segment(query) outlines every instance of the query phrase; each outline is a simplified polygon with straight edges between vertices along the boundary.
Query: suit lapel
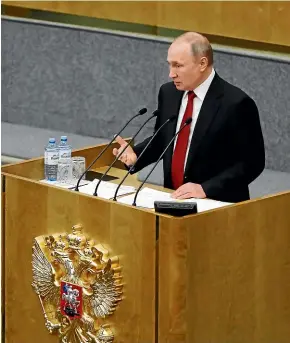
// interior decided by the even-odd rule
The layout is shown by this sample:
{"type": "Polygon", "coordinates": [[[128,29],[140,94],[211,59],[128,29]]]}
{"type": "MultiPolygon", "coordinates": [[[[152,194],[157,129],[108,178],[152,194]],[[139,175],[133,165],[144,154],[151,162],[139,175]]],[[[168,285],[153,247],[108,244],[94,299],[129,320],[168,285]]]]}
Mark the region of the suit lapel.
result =
{"type": "Polygon", "coordinates": [[[196,153],[199,145],[205,135],[213,120],[218,111],[220,104],[220,98],[223,94],[222,87],[219,76],[216,74],[203,101],[193,134],[187,161],[185,172],[186,173],[189,167],[192,163],[194,156],[196,153]]]}

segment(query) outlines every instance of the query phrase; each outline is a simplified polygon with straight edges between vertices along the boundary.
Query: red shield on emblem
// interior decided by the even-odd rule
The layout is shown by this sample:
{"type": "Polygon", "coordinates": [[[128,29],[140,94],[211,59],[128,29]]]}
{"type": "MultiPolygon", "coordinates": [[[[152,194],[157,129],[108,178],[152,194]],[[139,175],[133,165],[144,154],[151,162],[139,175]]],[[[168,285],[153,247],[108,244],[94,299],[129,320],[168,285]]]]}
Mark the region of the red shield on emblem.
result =
{"type": "Polygon", "coordinates": [[[81,317],[82,315],[83,308],[82,299],[82,287],[79,286],[74,284],[62,281],[61,284],[60,303],[61,313],[66,316],[67,316],[71,319],[77,319],[81,317]]]}

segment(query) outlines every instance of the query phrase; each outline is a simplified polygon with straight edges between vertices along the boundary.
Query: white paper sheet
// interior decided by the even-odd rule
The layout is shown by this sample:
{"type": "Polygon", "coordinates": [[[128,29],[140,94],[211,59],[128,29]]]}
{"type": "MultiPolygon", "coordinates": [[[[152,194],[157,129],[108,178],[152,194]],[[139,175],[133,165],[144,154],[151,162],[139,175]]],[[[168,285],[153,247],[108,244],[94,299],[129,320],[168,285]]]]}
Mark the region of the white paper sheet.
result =
{"type": "MultiPolygon", "coordinates": [[[[72,189],[75,188],[76,184],[77,184],[77,180],[71,180],[70,183],[61,183],[57,181],[50,181],[43,179],[44,180],[40,180],[40,182],[48,184],[62,188],[68,189],[72,189]]],[[[80,184],[79,185],[80,187],[86,185],[92,181],[85,180],[81,180],[80,184]]]]}
{"type": "MultiPolygon", "coordinates": [[[[140,191],[137,197],[137,207],[149,208],[154,209],[154,201],[169,201],[190,202],[197,202],[197,208],[198,212],[202,212],[208,210],[217,208],[229,205],[232,203],[223,202],[207,199],[200,199],[192,198],[183,200],[179,200],[172,198],[170,193],[167,193],[146,187],[140,191]]],[[[135,193],[118,199],[118,203],[119,202],[126,204],[132,205],[134,199],[135,193]]]]}
{"type": "MultiPolygon", "coordinates": [[[[97,191],[97,195],[102,198],[109,199],[113,198],[116,190],[118,186],[118,184],[114,184],[110,182],[102,181],[99,186],[97,191]]],[[[93,181],[87,185],[84,186],[79,188],[79,192],[86,194],[93,195],[97,184],[99,180],[98,179],[94,179],[94,181],[93,181]]],[[[136,188],[131,186],[126,186],[122,185],[118,191],[118,196],[134,192],[136,191],[136,188]]]]}

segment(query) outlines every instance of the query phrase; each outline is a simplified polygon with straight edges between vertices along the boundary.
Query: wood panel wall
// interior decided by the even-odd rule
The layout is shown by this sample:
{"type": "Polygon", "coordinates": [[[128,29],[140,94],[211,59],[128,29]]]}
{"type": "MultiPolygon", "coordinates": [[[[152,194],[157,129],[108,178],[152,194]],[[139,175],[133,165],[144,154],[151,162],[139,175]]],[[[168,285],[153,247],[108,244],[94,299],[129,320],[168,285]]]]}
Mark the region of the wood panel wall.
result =
{"type": "Polygon", "coordinates": [[[3,1],[2,4],[27,8],[44,10],[112,20],[156,26],[162,28],[170,28],[182,30],[191,30],[214,35],[280,45],[290,46],[290,38],[289,34],[290,28],[289,20],[290,16],[290,2],[276,1],[271,2],[267,1],[212,1],[206,2],[202,1],[186,2],[159,2],[155,1],[145,2],[112,1],[108,2],[74,1],[76,2],[62,1],[3,1]]]}

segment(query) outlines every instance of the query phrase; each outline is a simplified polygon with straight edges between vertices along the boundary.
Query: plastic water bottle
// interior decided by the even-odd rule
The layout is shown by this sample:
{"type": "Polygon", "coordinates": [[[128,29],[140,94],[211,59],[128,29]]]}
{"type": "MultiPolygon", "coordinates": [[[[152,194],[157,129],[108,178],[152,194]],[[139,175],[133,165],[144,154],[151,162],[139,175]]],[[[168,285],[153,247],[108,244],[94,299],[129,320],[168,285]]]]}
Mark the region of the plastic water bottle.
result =
{"type": "Polygon", "coordinates": [[[67,143],[67,136],[61,136],[61,140],[59,145],[58,146],[59,156],[59,160],[63,160],[62,161],[66,160],[70,160],[71,158],[72,147],[67,143]]]}
{"type": "Polygon", "coordinates": [[[61,136],[61,140],[59,145],[58,146],[59,155],[58,170],[58,174],[57,178],[58,182],[63,183],[70,183],[72,179],[72,162],[71,155],[72,149],[70,145],[68,145],[67,140],[67,136],[61,136]]]}
{"type": "Polygon", "coordinates": [[[45,179],[51,181],[56,181],[57,179],[58,164],[59,156],[58,148],[57,147],[55,138],[49,138],[49,142],[48,144],[45,148],[44,160],[45,166],[44,164],[45,174],[45,179]]]}

